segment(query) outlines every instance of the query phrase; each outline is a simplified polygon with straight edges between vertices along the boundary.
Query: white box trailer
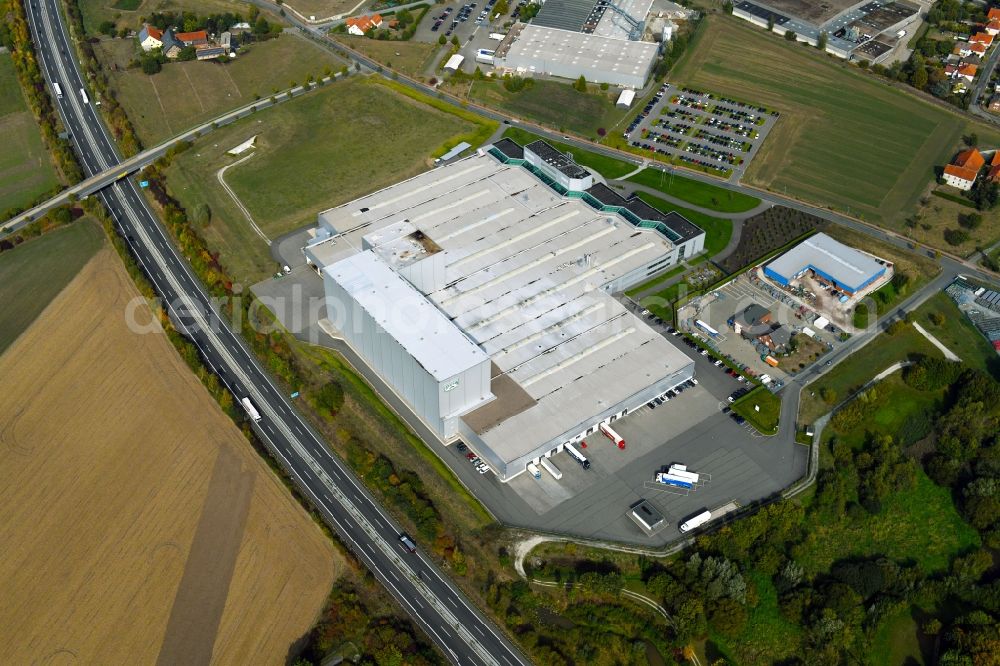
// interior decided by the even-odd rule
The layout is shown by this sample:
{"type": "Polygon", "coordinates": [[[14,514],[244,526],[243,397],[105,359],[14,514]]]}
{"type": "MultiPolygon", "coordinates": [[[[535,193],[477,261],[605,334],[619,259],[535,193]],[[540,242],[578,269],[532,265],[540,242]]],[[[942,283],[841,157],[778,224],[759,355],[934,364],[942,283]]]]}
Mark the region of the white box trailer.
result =
{"type": "Polygon", "coordinates": [[[699,474],[688,471],[686,465],[674,464],[670,466],[668,471],[670,475],[687,480],[693,484],[697,484],[699,480],[699,474]]]}
{"type": "Polygon", "coordinates": [[[528,472],[536,479],[541,479],[541,472],[537,465],[533,463],[529,462],[526,467],[528,472]]]}
{"type": "Polygon", "coordinates": [[[255,422],[259,422],[261,420],[261,416],[253,404],[248,397],[244,397],[241,401],[241,404],[247,413],[250,418],[255,422]]]}
{"type": "Polygon", "coordinates": [[[679,526],[680,533],[685,533],[703,525],[711,520],[712,515],[710,511],[705,510],[693,516],[692,516],[679,526]]]}
{"type": "Polygon", "coordinates": [[[489,33],[489,39],[496,41],[501,41],[505,38],[506,34],[495,32],[489,33]]]}
{"type": "Polygon", "coordinates": [[[590,468],[591,463],[587,458],[570,443],[566,443],[564,447],[567,453],[573,458],[586,470],[590,468]]]}
{"type": "Polygon", "coordinates": [[[494,60],[495,51],[486,49],[478,49],[476,53],[475,60],[478,63],[493,65],[495,61],[494,60]]]}
{"type": "Polygon", "coordinates": [[[561,479],[563,475],[559,469],[548,459],[543,456],[540,460],[541,466],[548,472],[557,480],[561,479]]]}

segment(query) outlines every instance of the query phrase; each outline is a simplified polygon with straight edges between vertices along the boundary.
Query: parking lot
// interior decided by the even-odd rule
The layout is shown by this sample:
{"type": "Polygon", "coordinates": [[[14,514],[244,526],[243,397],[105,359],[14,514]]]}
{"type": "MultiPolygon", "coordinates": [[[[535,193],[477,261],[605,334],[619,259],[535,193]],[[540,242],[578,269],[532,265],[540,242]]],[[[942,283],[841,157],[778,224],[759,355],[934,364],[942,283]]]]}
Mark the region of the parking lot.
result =
{"type": "Polygon", "coordinates": [[[646,320],[695,361],[697,385],[690,386],[655,407],[644,405],[612,425],[627,443],[623,451],[600,433],[590,435],[578,449],[592,462],[586,470],[564,451],[549,460],[563,475],[558,481],[542,468],[538,479],[526,472],[504,485],[491,473],[480,474],[464,452],[452,446],[443,455],[462,480],[500,520],[508,524],[595,539],[606,539],[645,545],[662,545],[681,537],[677,527],[686,518],[706,508],[712,510],[732,502],[744,505],[782,490],[805,473],[808,448],[777,437],[762,437],[747,424],[739,424],[728,413],[728,396],[741,387],[749,387],[715,365],[713,359],[682,343],[683,337],[669,334],[669,327],[646,316],[646,320]],[[649,537],[627,516],[631,506],[644,498],[665,516],[669,526],[649,537]],[[693,490],[654,483],[654,473],[674,463],[684,464],[703,477],[693,490]]]}
{"type": "Polygon", "coordinates": [[[494,9],[496,0],[481,0],[475,2],[434,5],[422,21],[414,36],[414,40],[437,43],[442,35],[450,42],[453,37],[457,37],[461,46],[459,53],[465,57],[461,69],[469,74],[481,65],[486,72],[491,68],[475,62],[478,49],[495,50],[500,40],[489,36],[507,33],[503,24],[518,17],[525,3],[511,3],[512,8],[509,16],[498,16],[494,9]]]}
{"type": "Polygon", "coordinates": [[[777,119],[779,114],[753,105],[686,88],[678,88],[665,82],[653,98],[634,118],[623,134],[633,147],[643,148],[736,181],[740,179],[777,119]]]}

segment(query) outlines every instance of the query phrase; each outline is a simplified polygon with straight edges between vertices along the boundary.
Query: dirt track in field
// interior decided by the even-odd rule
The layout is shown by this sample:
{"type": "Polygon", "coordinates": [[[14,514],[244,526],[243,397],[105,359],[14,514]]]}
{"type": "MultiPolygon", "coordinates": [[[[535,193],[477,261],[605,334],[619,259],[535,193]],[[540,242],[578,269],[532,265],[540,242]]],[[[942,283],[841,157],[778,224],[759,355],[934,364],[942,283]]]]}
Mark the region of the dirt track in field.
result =
{"type": "MultiPolygon", "coordinates": [[[[0,664],[126,663],[137,664],[284,663],[290,646],[310,629],[342,564],[333,547],[217,406],[160,332],[138,336],[125,326],[126,303],[138,295],[114,253],[102,249],[0,359],[0,583],[5,601],[0,606],[0,664]]],[[[137,318],[148,321],[151,315],[144,305],[137,318]]]]}

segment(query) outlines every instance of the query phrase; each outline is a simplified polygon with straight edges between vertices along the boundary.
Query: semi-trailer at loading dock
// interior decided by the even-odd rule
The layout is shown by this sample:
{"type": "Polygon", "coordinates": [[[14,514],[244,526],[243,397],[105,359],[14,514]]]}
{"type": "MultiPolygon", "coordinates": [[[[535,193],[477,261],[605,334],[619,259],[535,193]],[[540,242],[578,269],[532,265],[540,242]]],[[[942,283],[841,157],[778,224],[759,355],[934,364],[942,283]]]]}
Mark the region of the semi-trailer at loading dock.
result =
{"type": "Polygon", "coordinates": [[[589,460],[570,443],[565,443],[565,451],[582,466],[584,470],[588,470],[591,464],[589,460]]]}
{"type": "Polygon", "coordinates": [[[540,470],[536,464],[532,463],[528,463],[527,468],[528,472],[536,479],[541,479],[541,474],[540,470]]]}
{"type": "Polygon", "coordinates": [[[606,423],[600,423],[600,431],[607,437],[620,449],[625,449],[626,444],[623,438],[606,423]]]}
{"type": "Polygon", "coordinates": [[[557,480],[561,479],[563,475],[559,469],[547,458],[543,457],[540,461],[541,466],[548,472],[557,480]]]}

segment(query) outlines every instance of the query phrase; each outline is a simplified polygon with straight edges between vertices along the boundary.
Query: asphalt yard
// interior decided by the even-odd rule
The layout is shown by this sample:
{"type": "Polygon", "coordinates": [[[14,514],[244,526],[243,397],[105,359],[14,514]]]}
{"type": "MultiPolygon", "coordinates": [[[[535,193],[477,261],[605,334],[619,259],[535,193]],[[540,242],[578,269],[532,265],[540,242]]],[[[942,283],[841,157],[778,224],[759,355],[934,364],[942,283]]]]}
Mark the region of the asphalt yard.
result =
{"type": "Polygon", "coordinates": [[[711,93],[682,88],[664,82],[657,97],[638,113],[626,130],[625,137],[633,147],[639,147],[691,164],[705,168],[716,175],[739,181],[777,120],[777,116],[760,107],[720,97],[711,93]]]}
{"type": "Polygon", "coordinates": [[[737,425],[723,410],[728,404],[726,396],[742,385],[697,352],[681,344],[682,351],[696,360],[696,377],[700,383],[652,410],[646,406],[611,424],[627,443],[621,451],[599,432],[586,438],[587,448],[577,447],[592,463],[587,471],[563,451],[549,460],[563,475],[558,481],[542,468],[539,480],[526,473],[503,485],[490,473],[479,475],[467,458],[452,445],[442,456],[471,490],[505,524],[592,539],[604,539],[657,547],[681,538],[677,525],[700,509],[715,509],[733,501],[745,505],[778,492],[805,474],[808,449],[782,437],[762,437],[746,425],[737,425]],[[631,506],[644,498],[665,516],[668,526],[649,537],[628,517],[631,506]],[[675,462],[702,476],[694,490],[683,490],[653,483],[654,473],[675,462]]]}

